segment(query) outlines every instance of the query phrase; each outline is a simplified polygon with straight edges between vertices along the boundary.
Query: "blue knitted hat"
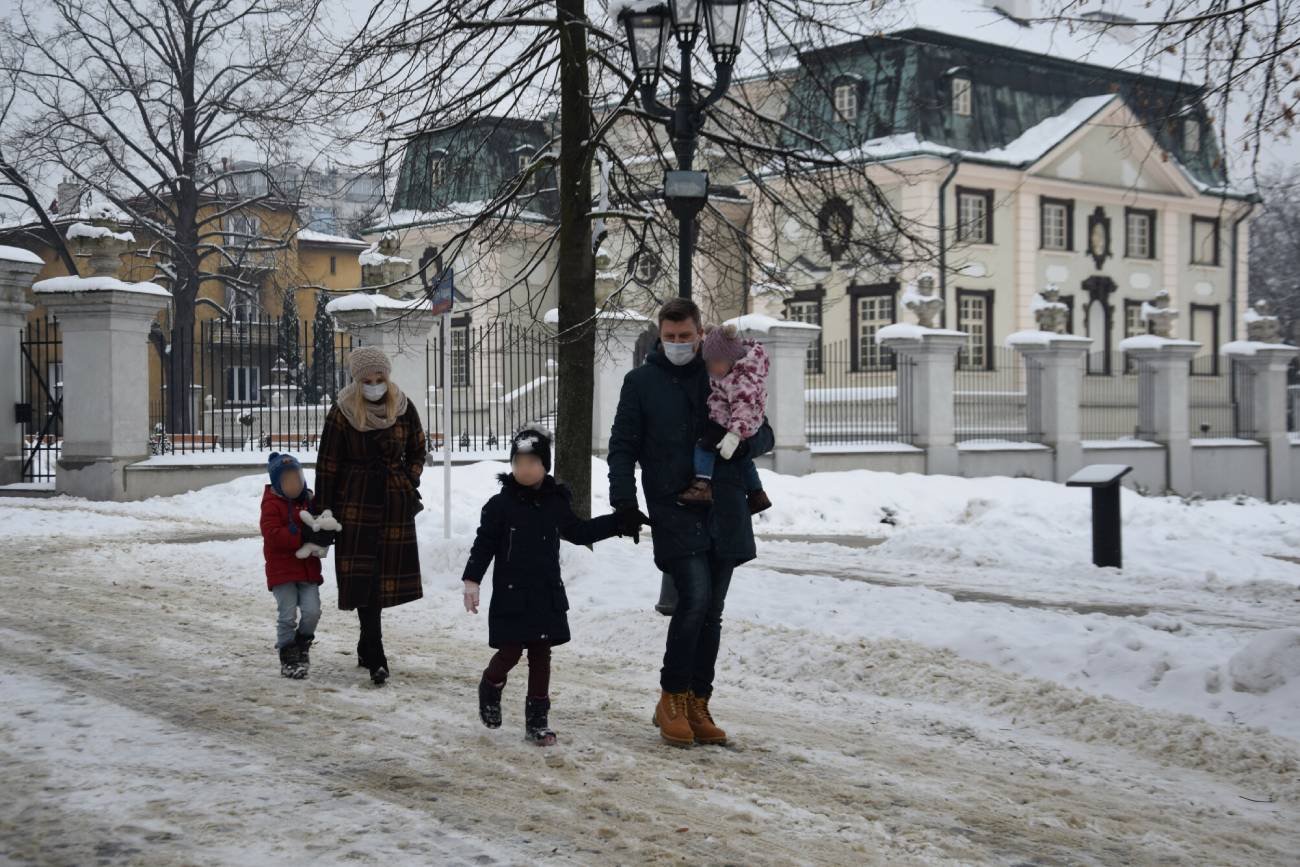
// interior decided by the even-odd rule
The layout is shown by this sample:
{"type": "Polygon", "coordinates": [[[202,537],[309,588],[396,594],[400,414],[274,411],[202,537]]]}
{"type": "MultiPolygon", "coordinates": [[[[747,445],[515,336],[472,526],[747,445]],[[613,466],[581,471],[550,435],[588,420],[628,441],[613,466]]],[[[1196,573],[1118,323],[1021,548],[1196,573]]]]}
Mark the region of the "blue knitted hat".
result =
{"type": "MultiPolygon", "coordinates": [[[[281,480],[283,473],[287,470],[302,473],[302,467],[298,459],[291,454],[271,453],[268,460],[268,471],[272,488],[279,496],[287,498],[281,487],[281,480]]],[[[307,492],[305,474],[303,478],[304,483],[303,494],[307,492]]]]}

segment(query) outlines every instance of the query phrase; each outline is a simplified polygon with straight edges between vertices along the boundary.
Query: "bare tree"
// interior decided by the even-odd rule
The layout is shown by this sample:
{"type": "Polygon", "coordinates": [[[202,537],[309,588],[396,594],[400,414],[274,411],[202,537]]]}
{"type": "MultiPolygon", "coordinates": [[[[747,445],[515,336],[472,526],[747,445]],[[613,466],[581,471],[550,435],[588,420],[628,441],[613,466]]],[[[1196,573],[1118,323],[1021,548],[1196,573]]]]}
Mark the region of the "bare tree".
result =
{"type": "MultiPolygon", "coordinates": [[[[267,209],[293,213],[295,192],[278,188],[273,167],[288,155],[283,144],[301,136],[310,84],[320,74],[309,64],[320,0],[48,0],[22,3],[0,31],[0,39],[14,47],[3,68],[14,84],[24,121],[10,129],[30,145],[26,157],[30,164],[51,166],[120,209],[147,240],[147,254],[173,292],[167,372],[170,391],[169,417],[175,431],[189,430],[188,386],[193,380],[193,331],[200,288],[213,281],[250,298],[257,294],[261,266],[286,245],[290,218],[278,232],[249,214],[267,209]],[[240,153],[260,155],[260,164],[236,166],[228,157],[240,153]]],[[[27,203],[44,223],[49,215],[30,196],[27,203]]]]}
{"type": "Polygon", "coordinates": [[[1252,302],[1263,300],[1268,301],[1273,314],[1278,316],[1284,339],[1291,343],[1300,337],[1300,218],[1300,171],[1292,168],[1266,171],[1260,175],[1259,190],[1263,203],[1251,226],[1250,269],[1250,298],[1252,302]]]}
{"type": "MultiPolygon", "coordinates": [[[[605,4],[580,0],[439,0],[417,8],[395,0],[378,0],[360,33],[340,46],[343,60],[328,85],[340,114],[367,120],[356,132],[357,140],[373,147],[386,175],[400,168],[398,207],[427,212],[404,220],[461,214],[438,259],[478,271],[493,267],[488,289],[475,295],[473,307],[501,306],[533,316],[549,292],[558,300],[560,345],[557,457],[581,511],[588,509],[593,361],[598,312],[594,258],[603,240],[626,247],[625,262],[674,261],[678,223],[663,210],[660,180],[673,161],[660,121],[638,103],[623,33],[605,14],[605,4]],[[541,136],[524,160],[470,195],[465,186],[475,164],[489,163],[507,119],[533,122],[541,136]],[[502,269],[493,255],[504,243],[529,233],[528,253],[502,269]],[[430,140],[455,141],[433,167],[430,140]],[[414,184],[432,192],[418,203],[401,196],[414,184]],[[542,224],[526,218],[537,211],[548,218],[542,224]]],[[[701,161],[713,174],[716,191],[699,225],[695,256],[720,278],[699,289],[706,306],[720,310],[744,308],[750,282],[783,280],[783,265],[769,243],[751,238],[750,223],[757,208],[776,208],[828,238],[827,202],[841,200],[856,228],[844,236],[834,256],[874,263],[928,257],[930,246],[925,228],[907,224],[870,175],[872,160],[825,127],[809,128],[787,122],[795,92],[831,94],[837,73],[833,63],[811,64],[793,76],[800,52],[873,35],[872,12],[880,7],[838,0],[754,0],[737,83],[703,128],[701,161]]],[[[673,281],[623,274],[602,304],[646,309],[677,291],[673,281]]],[[[670,60],[660,89],[678,86],[676,64],[670,60]]],[[[708,56],[703,36],[697,53],[708,56]]]]}

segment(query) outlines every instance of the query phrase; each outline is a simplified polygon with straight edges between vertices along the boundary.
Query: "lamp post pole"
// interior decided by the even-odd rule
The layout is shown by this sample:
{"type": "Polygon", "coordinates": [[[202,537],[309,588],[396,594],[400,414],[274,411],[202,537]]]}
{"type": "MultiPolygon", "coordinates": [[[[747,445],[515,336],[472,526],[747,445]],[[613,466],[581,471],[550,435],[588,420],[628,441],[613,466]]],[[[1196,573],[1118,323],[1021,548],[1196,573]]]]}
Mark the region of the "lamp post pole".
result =
{"type": "MultiPolygon", "coordinates": [[[[641,106],[646,113],[666,124],[679,168],[664,173],[664,200],[679,224],[678,296],[692,298],[692,266],[696,221],[708,198],[708,174],[692,169],[697,140],[704,123],[704,112],[723,98],[730,86],[734,62],[741,46],[747,0],[670,0],[667,6],[658,5],[645,9],[624,8],[618,16],[627,33],[641,106]],[[701,17],[707,30],[709,47],[715,61],[715,78],[713,88],[701,98],[696,97],[692,66],[695,42],[701,28],[701,17]],[[675,103],[670,107],[659,102],[656,92],[670,31],[675,35],[681,56],[675,103]]],[[[676,608],[677,594],[671,577],[664,572],[656,611],[670,617],[676,608]]]]}

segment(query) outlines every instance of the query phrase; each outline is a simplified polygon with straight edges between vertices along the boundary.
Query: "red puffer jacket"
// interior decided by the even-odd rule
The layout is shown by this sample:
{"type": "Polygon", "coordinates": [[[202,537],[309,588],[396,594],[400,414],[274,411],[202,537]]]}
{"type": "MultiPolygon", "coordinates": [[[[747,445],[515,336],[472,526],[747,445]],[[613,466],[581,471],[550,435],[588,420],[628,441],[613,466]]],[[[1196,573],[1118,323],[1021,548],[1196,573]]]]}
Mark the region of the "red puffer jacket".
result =
{"type": "Polygon", "coordinates": [[[264,542],[264,556],[268,590],[280,584],[299,582],[322,584],[323,580],[320,559],[315,557],[300,559],[294,556],[303,544],[302,527],[298,512],[308,506],[307,500],[291,502],[277,494],[271,486],[266,485],[262,502],[260,526],[264,542]]]}

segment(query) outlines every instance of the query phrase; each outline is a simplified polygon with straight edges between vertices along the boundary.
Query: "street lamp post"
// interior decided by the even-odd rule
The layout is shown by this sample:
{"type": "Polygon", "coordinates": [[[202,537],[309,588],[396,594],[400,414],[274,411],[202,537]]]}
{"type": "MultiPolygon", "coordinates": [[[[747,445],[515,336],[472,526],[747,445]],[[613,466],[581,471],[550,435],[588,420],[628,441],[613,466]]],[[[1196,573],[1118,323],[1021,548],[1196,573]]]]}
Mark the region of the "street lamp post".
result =
{"type": "MultiPolygon", "coordinates": [[[[678,296],[689,299],[692,295],[692,266],[696,221],[708,198],[708,173],[692,170],[696,144],[704,122],[704,111],[722,99],[731,84],[734,63],[740,49],[748,0],[673,0],[644,9],[624,8],[618,16],[626,31],[641,107],[668,128],[678,167],[665,173],[663,185],[666,205],[679,222],[679,257],[678,296]],[[692,73],[694,45],[703,25],[715,64],[714,84],[708,93],[698,98],[692,73]],[[676,39],[680,54],[679,78],[673,106],[661,104],[656,94],[670,34],[676,39]]],[[[661,594],[655,610],[671,617],[678,597],[670,575],[662,574],[661,594]]]]}

